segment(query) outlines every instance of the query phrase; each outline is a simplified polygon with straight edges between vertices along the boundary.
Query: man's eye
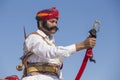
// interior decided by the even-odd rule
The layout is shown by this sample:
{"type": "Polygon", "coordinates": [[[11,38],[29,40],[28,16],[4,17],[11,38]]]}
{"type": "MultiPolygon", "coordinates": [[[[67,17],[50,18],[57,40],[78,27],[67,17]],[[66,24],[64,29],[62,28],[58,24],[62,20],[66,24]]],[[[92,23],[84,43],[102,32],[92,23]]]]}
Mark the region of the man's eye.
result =
{"type": "Polygon", "coordinates": [[[56,21],[51,21],[51,23],[54,23],[56,21]]]}
{"type": "Polygon", "coordinates": [[[57,23],[57,21],[49,21],[52,23],[57,23]]]}

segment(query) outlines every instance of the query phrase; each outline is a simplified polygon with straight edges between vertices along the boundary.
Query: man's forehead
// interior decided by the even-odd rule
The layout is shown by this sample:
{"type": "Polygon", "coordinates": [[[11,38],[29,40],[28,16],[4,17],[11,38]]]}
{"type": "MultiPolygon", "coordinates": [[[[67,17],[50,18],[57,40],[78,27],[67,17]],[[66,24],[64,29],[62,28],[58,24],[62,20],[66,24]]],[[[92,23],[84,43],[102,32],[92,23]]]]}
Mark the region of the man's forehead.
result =
{"type": "Polygon", "coordinates": [[[50,19],[46,21],[58,21],[58,19],[54,18],[50,19]]]}

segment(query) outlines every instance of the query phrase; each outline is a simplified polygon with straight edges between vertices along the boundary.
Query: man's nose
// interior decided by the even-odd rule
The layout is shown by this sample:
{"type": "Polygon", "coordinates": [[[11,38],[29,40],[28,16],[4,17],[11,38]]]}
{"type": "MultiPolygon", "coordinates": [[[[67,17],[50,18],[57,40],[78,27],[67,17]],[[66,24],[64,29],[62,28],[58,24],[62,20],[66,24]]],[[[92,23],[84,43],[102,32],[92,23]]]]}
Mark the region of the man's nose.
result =
{"type": "Polygon", "coordinates": [[[53,26],[57,26],[57,23],[55,22],[54,21],[53,26]]]}

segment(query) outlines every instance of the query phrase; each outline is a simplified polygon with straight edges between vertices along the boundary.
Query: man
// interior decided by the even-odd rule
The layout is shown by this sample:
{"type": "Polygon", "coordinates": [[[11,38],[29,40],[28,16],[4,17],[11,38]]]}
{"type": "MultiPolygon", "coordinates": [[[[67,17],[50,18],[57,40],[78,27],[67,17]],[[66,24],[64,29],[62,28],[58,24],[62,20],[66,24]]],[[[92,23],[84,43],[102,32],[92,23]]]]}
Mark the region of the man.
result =
{"type": "Polygon", "coordinates": [[[39,11],[36,15],[36,17],[38,29],[36,32],[34,32],[27,36],[24,43],[24,54],[23,63],[25,67],[24,74],[24,78],[23,76],[22,80],[62,80],[62,73],[61,71],[63,63],[62,58],[67,57],[68,57],[73,54],[77,52],[78,51],[89,48],[93,48],[94,47],[96,43],[96,39],[94,38],[88,38],[86,39],[82,42],[75,44],[74,44],[67,46],[56,46],[55,43],[54,37],[51,35],[57,32],[58,28],[57,21],[58,23],[59,15],[59,11],[54,7],[52,8],[46,9],[39,11]],[[27,57],[25,56],[28,55],[27,57]]]}

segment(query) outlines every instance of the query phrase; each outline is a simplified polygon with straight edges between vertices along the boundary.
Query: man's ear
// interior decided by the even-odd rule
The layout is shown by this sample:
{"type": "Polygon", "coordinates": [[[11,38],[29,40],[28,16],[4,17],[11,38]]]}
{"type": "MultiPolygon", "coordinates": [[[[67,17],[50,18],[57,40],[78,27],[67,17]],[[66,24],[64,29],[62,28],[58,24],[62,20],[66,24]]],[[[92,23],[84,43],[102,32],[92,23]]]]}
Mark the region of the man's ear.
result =
{"type": "Polygon", "coordinates": [[[39,30],[41,26],[42,28],[43,26],[43,21],[39,20],[38,22],[37,20],[37,26],[39,30]]]}
{"type": "Polygon", "coordinates": [[[44,20],[40,21],[39,20],[39,25],[43,27],[44,26],[46,25],[46,21],[44,20]]]}

